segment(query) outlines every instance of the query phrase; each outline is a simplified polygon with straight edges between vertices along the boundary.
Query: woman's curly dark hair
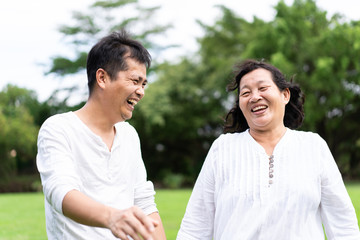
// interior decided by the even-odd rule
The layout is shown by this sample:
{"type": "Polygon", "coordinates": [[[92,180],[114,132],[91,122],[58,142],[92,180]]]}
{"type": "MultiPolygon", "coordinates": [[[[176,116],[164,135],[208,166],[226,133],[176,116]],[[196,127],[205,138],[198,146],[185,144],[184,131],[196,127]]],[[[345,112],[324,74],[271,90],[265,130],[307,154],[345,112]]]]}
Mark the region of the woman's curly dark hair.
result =
{"type": "Polygon", "coordinates": [[[256,69],[262,68],[267,70],[271,72],[274,83],[276,84],[280,91],[282,91],[288,88],[290,92],[290,99],[288,103],[285,108],[284,125],[291,129],[295,129],[301,126],[304,118],[304,113],[303,106],[305,101],[305,97],[300,88],[297,84],[293,83],[293,76],[289,83],[281,72],[281,71],[275,67],[263,61],[250,60],[246,60],[236,67],[235,72],[235,77],[233,81],[227,86],[227,90],[230,91],[238,90],[238,93],[236,98],[236,102],[234,106],[229,112],[226,116],[225,120],[224,129],[224,133],[242,132],[249,128],[248,124],[242,112],[239,107],[239,91],[240,82],[243,76],[252,71],[256,69]]]}

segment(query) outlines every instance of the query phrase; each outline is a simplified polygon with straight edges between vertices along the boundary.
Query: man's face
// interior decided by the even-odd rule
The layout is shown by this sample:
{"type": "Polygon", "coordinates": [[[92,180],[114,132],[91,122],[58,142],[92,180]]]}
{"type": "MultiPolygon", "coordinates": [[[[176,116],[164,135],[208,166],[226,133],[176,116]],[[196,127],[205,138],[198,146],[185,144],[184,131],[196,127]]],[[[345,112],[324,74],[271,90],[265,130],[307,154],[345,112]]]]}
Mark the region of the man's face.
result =
{"type": "Polygon", "coordinates": [[[146,66],[130,58],[127,58],[127,62],[128,68],[126,71],[119,71],[114,79],[108,81],[105,89],[106,93],[105,92],[106,101],[104,107],[108,108],[109,117],[115,122],[125,121],[132,117],[132,113],[136,104],[141,100],[145,93],[144,89],[147,83],[146,76],[146,66]]]}

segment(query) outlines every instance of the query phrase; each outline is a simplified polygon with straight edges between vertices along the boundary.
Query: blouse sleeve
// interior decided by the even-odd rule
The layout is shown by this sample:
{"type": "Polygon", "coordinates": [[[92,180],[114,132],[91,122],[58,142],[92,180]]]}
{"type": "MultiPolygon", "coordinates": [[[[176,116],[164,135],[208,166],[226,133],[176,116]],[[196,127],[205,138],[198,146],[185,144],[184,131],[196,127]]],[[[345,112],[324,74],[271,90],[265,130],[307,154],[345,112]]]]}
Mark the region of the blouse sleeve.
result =
{"type": "Polygon", "coordinates": [[[327,237],[330,240],[336,239],[349,240],[360,240],[360,234],[356,214],[353,205],[345,187],[341,174],[331,153],[325,141],[321,139],[319,148],[321,151],[322,168],[321,181],[321,201],[320,206],[322,219],[327,237]]]}
{"type": "Polygon", "coordinates": [[[189,200],[184,217],[182,220],[181,226],[177,236],[177,240],[196,240],[200,239],[205,240],[209,239],[209,240],[213,239],[214,218],[215,210],[214,196],[215,190],[215,184],[213,160],[217,157],[215,155],[214,144],[210,150],[206,158],[198,177],[189,200]]]}

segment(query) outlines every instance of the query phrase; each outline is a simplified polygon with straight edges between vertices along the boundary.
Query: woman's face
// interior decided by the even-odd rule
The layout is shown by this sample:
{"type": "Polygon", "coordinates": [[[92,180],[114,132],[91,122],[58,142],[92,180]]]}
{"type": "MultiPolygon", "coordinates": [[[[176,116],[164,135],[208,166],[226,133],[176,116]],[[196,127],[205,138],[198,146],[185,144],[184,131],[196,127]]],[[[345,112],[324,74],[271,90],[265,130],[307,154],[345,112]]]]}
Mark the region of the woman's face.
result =
{"type": "Polygon", "coordinates": [[[270,71],[260,68],[248,73],[241,78],[240,83],[239,106],[251,130],[265,131],[275,129],[279,127],[283,127],[284,125],[283,121],[285,112],[285,107],[290,98],[289,88],[282,91],[281,92],[272,79],[272,75],[270,71]]]}

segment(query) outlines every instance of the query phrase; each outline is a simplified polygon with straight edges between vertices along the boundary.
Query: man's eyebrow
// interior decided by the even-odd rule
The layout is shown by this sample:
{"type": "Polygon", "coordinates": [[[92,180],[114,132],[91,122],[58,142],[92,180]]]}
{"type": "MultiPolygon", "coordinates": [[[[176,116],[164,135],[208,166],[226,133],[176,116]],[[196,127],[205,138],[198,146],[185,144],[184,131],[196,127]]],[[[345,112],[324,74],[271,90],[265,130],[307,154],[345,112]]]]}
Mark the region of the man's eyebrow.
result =
{"type": "Polygon", "coordinates": [[[139,76],[138,78],[139,80],[140,81],[144,83],[147,83],[148,82],[146,78],[143,78],[139,76]]]}
{"type": "Polygon", "coordinates": [[[142,77],[142,76],[139,75],[135,73],[131,74],[130,73],[130,78],[137,79],[141,81],[147,81],[147,79],[142,77]]]}

